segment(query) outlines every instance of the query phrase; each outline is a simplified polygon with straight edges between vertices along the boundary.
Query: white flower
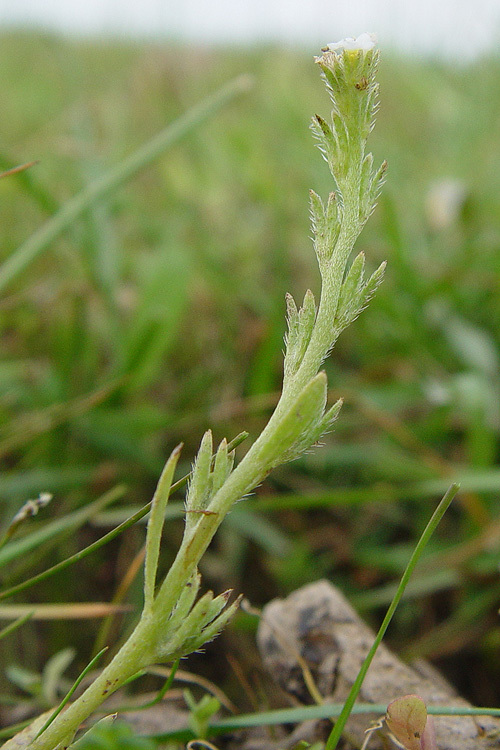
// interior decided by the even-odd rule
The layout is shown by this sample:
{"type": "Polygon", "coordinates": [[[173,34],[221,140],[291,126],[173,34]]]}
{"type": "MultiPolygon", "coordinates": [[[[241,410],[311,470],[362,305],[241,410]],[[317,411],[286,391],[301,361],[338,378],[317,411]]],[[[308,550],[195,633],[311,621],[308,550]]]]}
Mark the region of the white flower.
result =
{"type": "Polygon", "coordinates": [[[325,52],[327,51],[336,52],[346,50],[357,50],[368,51],[374,48],[376,41],[376,35],[368,33],[363,33],[355,39],[353,38],[346,38],[338,42],[329,44],[321,50],[325,52]]]}

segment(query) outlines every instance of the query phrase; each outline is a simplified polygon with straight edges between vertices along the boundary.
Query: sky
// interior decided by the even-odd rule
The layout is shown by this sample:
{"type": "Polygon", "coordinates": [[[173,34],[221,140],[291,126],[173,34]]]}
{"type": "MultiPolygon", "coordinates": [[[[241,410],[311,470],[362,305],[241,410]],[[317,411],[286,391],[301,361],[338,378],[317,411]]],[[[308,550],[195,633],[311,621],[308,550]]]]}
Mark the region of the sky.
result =
{"type": "Polygon", "coordinates": [[[203,43],[210,42],[245,44],[270,40],[303,45],[316,44],[320,45],[367,31],[376,33],[381,46],[393,46],[412,53],[431,53],[446,57],[469,59],[487,50],[498,50],[500,42],[500,0],[0,0],[0,28],[9,25],[28,25],[60,30],[74,34],[114,34],[139,37],[167,37],[203,43]]]}

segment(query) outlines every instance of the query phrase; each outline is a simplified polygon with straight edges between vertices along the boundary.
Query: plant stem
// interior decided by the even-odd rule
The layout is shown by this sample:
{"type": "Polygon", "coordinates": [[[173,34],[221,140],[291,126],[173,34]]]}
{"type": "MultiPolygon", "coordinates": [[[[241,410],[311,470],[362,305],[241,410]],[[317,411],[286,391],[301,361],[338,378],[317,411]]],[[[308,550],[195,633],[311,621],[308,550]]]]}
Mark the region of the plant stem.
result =
{"type": "MultiPolygon", "coordinates": [[[[98,708],[102,702],[119,688],[129,679],[139,671],[147,660],[150,649],[150,638],[148,630],[151,626],[150,622],[141,619],[132,634],[117,654],[79,698],[63,711],[43,733],[29,745],[30,750],[54,750],[60,746],[62,750],[70,744],[80,724],[98,708]]],[[[6,750],[10,750],[7,743],[6,750]]]]}
{"type": "MultiPolygon", "coordinates": [[[[156,570],[165,505],[169,492],[164,487],[163,504],[154,519],[154,511],[148,527],[149,553],[146,557],[146,606],[133,633],[95,682],[32,743],[31,750],[63,750],[72,739],[79,725],[112,693],[143,668],[158,660],[169,661],[187,653],[199,635],[214,637],[224,596],[213,601],[207,594],[194,604],[199,585],[198,564],[224,518],[234,504],[254,489],[273,467],[298,455],[311,446],[330,425],[336,415],[335,408],[325,413],[327,394],[326,375],[318,371],[346,322],[338,308],[349,256],[363,223],[360,219],[361,190],[367,125],[372,119],[376,89],[361,84],[351,71],[353,64],[373,76],[377,59],[371,38],[359,50],[331,57],[323,61],[325,75],[329,64],[339,66],[340,79],[329,78],[345,108],[346,153],[339,157],[332,143],[333,135],[326,124],[322,126],[325,149],[332,151],[329,158],[342,202],[337,216],[322,211],[319,197],[319,221],[326,232],[322,248],[316,244],[322,279],[320,303],[317,311],[311,292],[307,293],[302,310],[292,309],[295,343],[300,342],[300,348],[286,350],[292,365],[279,401],[266,427],[237,467],[221,475],[229,464],[225,442],[220,446],[211,471],[204,446],[212,445],[211,433],[206,434],[193,472],[195,489],[186,501],[189,518],[179,551],[159,590],[155,592],[156,570]],[[184,628],[177,640],[175,630],[184,615],[184,628]],[[199,497],[206,498],[202,505],[195,501],[199,497]]],[[[20,250],[3,269],[5,275],[0,277],[0,290],[64,228],[81,210],[131,174],[159,151],[159,141],[124,164],[69,204],[46,235],[20,250]]],[[[364,306],[360,296],[363,279],[360,271],[359,284],[349,288],[350,313],[355,316],[364,306]]],[[[202,118],[241,88],[241,82],[223,91],[202,109],[202,118]]],[[[364,204],[373,205],[372,182],[376,176],[365,174],[364,204]]],[[[177,128],[177,136],[187,130],[184,123],[177,128]]],[[[199,111],[193,118],[196,123],[201,119],[199,111]]],[[[170,489],[174,466],[167,482],[170,489]]],[[[231,606],[225,612],[230,616],[231,606]]]]}

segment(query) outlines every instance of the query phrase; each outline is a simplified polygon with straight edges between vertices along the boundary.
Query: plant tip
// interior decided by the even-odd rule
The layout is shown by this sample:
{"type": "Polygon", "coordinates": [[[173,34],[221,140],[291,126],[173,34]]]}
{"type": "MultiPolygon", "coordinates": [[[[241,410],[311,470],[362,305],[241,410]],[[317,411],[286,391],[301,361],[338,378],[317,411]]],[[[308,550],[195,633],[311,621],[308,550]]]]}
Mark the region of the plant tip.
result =
{"type": "Polygon", "coordinates": [[[374,48],[377,42],[376,35],[372,33],[366,33],[366,32],[355,38],[350,37],[345,38],[338,42],[328,44],[320,50],[323,52],[331,52],[354,51],[368,51],[374,48]]]}

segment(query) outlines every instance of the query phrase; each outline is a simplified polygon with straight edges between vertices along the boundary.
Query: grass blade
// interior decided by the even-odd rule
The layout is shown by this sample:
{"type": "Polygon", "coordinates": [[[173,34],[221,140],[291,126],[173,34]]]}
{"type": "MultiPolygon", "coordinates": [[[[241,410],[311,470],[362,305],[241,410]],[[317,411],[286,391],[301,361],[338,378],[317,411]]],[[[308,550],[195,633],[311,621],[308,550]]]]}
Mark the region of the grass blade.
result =
{"type": "Polygon", "coordinates": [[[12,541],[4,545],[0,551],[0,567],[7,565],[17,558],[25,555],[33,549],[61,534],[78,528],[96,513],[123,495],[125,491],[124,486],[117,486],[106,493],[92,503],[79,510],[50,522],[32,533],[18,540],[12,541]]]}
{"type": "MultiPolygon", "coordinates": [[[[77,553],[35,576],[0,593],[0,601],[8,598],[44,580],[54,574],[77,562],[90,554],[116,537],[128,528],[136,523],[146,515],[150,510],[152,501],[151,501],[122,523],[95,542],[77,553]]],[[[242,443],[248,436],[248,432],[242,432],[233,439],[228,445],[228,452],[232,451],[242,443]]],[[[190,472],[172,485],[170,489],[170,494],[185,485],[190,477],[190,472]]],[[[122,491],[124,488],[116,488],[122,491]]],[[[94,503],[92,506],[87,506],[94,508],[94,503]]],[[[4,552],[6,548],[1,551],[4,552]]]]}
{"type": "Polygon", "coordinates": [[[163,152],[238,95],[250,89],[250,76],[243,75],[231,81],[212,95],[177,119],[118,165],[107,172],[62,206],[62,208],[9,257],[0,268],[0,294],[71,225],[73,221],[104,196],[115,190],[142,169],[156,160],[163,152]]]}
{"type": "Polygon", "coordinates": [[[0,640],[6,637],[20,627],[26,622],[32,618],[33,611],[29,611],[24,614],[17,619],[13,622],[3,628],[0,632],[0,640]]]}
{"type": "Polygon", "coordinates": [[[79,676],[70,689],[64,698],[40,730],[35,738],[36,739],[46,730],[69,701],[83,679],[94,666],[100,658],[109,648],[105,647],[92,659],[79,676]]]}
{"type": "Polygon", "coordinates": [[[459,485],[453,483],[447,491],[434,512],[419,540],[404,572],[397,590],[370,650],[356,678],[340,715],[334,726],[325,746],[325,750],[335,750],[360,690],[365,676],[376,652],[384,636],[416,565],[426,545],[459,489],[459,485]]]}

